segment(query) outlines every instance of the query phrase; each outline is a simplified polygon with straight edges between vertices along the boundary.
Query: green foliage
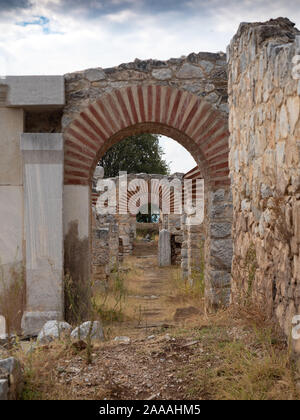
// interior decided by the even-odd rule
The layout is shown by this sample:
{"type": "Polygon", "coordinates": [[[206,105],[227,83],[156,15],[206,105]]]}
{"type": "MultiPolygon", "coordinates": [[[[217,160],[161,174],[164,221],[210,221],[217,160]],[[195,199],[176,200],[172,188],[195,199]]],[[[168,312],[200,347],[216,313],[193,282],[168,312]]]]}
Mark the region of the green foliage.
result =
{"type": "Polygon", "coordinates": [[[110,148],[100,161],[99,163],[104,169],[105,178],[118,176],[119,171],[127,171],[127,173],[147,173],[167,175],[169,172],[169,168],[167,163],[163,158],[163,151],[159,144],[159,136],[148,133],[146,133],[128,137],[110,148]]]}

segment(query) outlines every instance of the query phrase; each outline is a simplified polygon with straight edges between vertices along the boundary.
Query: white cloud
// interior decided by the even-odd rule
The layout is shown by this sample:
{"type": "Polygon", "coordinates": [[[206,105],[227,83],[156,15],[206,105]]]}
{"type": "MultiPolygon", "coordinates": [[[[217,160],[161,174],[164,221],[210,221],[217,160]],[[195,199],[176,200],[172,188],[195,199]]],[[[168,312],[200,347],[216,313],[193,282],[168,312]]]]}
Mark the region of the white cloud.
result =
{"type": "Polygon", "coordinates": [[[136,17],[136,14],[133,12],[129,10],[124,10],[118,13],[112,14],[107,15],[107,19],[112,22],[121,23],[123,23],[127,21],[136,17]]]}
{"type": "Polygon", "coordinates": [[[191,155],[181,144],[174,140],[170,138],[165,136],[161,136],[160,141],[160,145],[163,149],[165,153],[164,158],[170,165],[171,173],[178,172],[186,173],[197,165],[195,161],[191,155]]]}

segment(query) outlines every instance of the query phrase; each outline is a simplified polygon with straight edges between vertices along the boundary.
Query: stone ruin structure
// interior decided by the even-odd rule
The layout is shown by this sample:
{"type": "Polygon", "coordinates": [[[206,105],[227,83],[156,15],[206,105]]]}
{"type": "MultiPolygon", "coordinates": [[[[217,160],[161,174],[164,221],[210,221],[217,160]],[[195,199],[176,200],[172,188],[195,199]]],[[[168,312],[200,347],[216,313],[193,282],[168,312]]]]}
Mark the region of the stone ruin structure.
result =
{"type": "MultiPolygon", "coordinates": [[[[140,223],[137,223],[135,215],[130,213],[126,214],[122,214],[118,209],[122,206],[128,209],[129,201],[134,198],[134,194],[139,193],[141,207],[144,198],[152,205],[157,201],[157,212],[160,208],[160,221],[157,227],[157,233],[164,229],[168,230],[170,237],[170,253],[169,260],[174,264],[181,265],[181,246],[183,242],[183,232],[182,221],[185,220],[182,215],[175,212],[175,200],[174,189],[168,187],[156,194],[150,187],[156,181],[162,187],[165,180],[169,186],[174,180],[179,182],[181,189],[180,193],[182,194],[183,187],[183,174],[176,173],[170,176],[154,174],[127,174],[127,182],[129,183],[135,180],[145,183],[133,191],[127,191],[125,198],[125,202],[117,203],[117,207],[107,208],[104,214],[98,207],[97,200],[104,196],[105,192],[97,192],[97,183],[99,179],[101,183],[104,174],[103,168],[97,167],[93,177],[92,204],[93,208],[92,261],[93,276],[96,281],[102,280],[108,280],[110,273],[117,268],[124,255],[128,255],[132,254],[134,241],[137,229],[140,223]],[[166,204],[169,208],[170,214],[163,214],[162,203],[163,198],[166,198],[166,204]]],[[[119,195],[119,186],[123,179],[119,177],[105,179],[106,182],[114,184],[117,198],[119,195]]],[[[144,229],[149,224],[143,223],[144,229]]]]}
{"type": "MultiPolygon", "coordinates": [[[[101,156],[114,144],[129,135],[148,132],[166,135],[178,141],[192,154],[205,181],[205,217],[203,226],[205,271],[205,297],[208,308],[231,302],[236,303],[252,298],[274,317],[289,337],[293,315],[300,313],[300,173],[299,65],[295,61],[300,53],[300,34],[288,19],[280,18],[263,23],[241,24],[226,53],[193,53],[180,59],[136,61],[108,69],[96,68],[60,76],[10,76],[0,82],[0,213],[2,222],[0,226],[0,252],[3,269],[7,273],[11,265],[25,266],[27,301],[22,325],[25,334],[36,333],[47,319],[64,318],[63,279],[67,271],[74,280],[90,281],[92,250],[91,244],[92,230],[91,192],[92,176],[101,156]]],[[[190,232],[191,247],[184,252],[198,254],[194,245],[200,232],[190,232]]],[[[294,349],[300,351],[300,340],[293,340],[294,349]]]]}
{"type": "MultiPolygon", "coordinates": [[[[279,19],[260,24],[241,24],[228,49],[229,128],[231,133],[229,141],[229,156],[233,203],[233,229],[234,253],[232,267],[232,300],[237,301],[242,298],[250,296],[271,315],[276,317],[288,337],[291,332],[291,325],[293,316],[300,313],[300,119],[300,72],[295,76],[295,58],[300,52],[300,33],[288,19],[279,19]]],[[[300,351],[300,340],[298,340],[298,351],[300,351]]]]}

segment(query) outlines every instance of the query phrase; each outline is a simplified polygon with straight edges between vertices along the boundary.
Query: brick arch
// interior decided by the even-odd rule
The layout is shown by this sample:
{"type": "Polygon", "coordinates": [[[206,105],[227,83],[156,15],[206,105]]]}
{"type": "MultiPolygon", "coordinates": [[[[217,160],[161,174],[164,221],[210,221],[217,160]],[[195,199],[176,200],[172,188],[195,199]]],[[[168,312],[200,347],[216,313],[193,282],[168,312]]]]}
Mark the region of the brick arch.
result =
{"type": "MultiPolygon", "coordinates": [[[[75,279],[79,276],[87,280],[90,278],[89,263],[92,254],[91,243],[91,190],[93,173],[97,162],[112,145],[131,135],[147,132],[161,134],[171,137],[182,145],[192,154],[205,181],[205,217],[204,221],[205,241],[205,289],[206,303],[213,307],[227,303],[230,293],[230,279],[232,242],[230,236],[230,227],[232,222],[230,185],[228,165],[228,134],[227,122],[219,111],[203,99],[187,91],[167,86],[149,84],[144,86],[136,85],[114,90],[101,96],[87,106],[71,120],[64,130],[64,145],[65,149],[64,166],[64,203],[65,255],[69,256],[68,250],[75,249],[79,257],[70,256],[70,261],[66,260],[65,267],[75,279]],[[84,273],[80,274],[82,269],[82,261],[87,261],[84,273]]],[[[198,250],[197,234],[191,230],[188,237],[192,249],[198,250]]],[[[191,260],[191,273],[193,267],[191,260]]]]}
{"type": "Polygon", "coordinates": [[[65,146],[65,168],[64,179],[66,185],[88,185],[90,181],[97,162],[110,147],[127,136],[140,133],[147,132],[162,134],[170,137],[182,144],[192,155],[196,161],[202,173],[212,189],[224,186],[229,184],[228,173],[228,134],[227,122],[221,114],[204,100],[189,92],[167,86],[153,85],[146,86],[132,86],[115,90],[102,96],[76,116],[66,128],[64,132],[65,146]]]}

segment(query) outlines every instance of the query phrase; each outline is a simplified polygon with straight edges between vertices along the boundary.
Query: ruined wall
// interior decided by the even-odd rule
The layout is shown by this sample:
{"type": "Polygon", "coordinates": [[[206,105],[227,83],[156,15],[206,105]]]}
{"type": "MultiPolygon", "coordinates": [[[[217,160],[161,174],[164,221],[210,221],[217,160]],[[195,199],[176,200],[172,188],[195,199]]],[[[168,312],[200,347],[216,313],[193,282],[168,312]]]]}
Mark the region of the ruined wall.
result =
{"type": "Polygon", "coordinates": [[[233,236],[234,240],[234,254],[232,272],[232,301],[237,302],[241,299],[252,298],[271,314],[275,315],[286,334],[290,335],[292,315],[300,313],[300,131],[299,105],[300,82],[292,77],[293,64],[292,59],[300,50],[300,34],[287,19],[280,18],[261,24],[241,24],[228,49],[229,57],[230,159],[234,212],[233,236]]]}
{"type": "Polygon", "coordinates": [[[65,75],[66,97],[66,104],[62,121],[63,129],[73,120],[74,116],[103,95],[111,92],[115,89],[132,86],[158,85],[178,88],[194,94],[204,99],[227,117],[228,110],[227,101],[227,88],[226,57],[224,53],[205,53],[191,53],[187,57],[179,58],[172,58],[166,61],[156,60],[141,60],[137,59],[133,62],[124,64],[111,68],[97,68],[71,73],[65,75]]]}
{"type": "Polygon", "coordinates": [[[122,243],[122,254],[125,255],[131,255],[133,250],[133,243],[136,233],[136,217],[129,214],[124,215],[120,214],[116,214],[116,220],[118,224],[119,230],[119,238],[121,239],[122,243]]]}
{"type": "Polygon", "coordinates": [[[177,214],[172,214],[168,215],[168,228],[167,228],[171,235],[171,263],[175,265],[181,265],[181,251],[183,240],[183,232],[181,224],[181,215],[177,214]]]}
{"type": "Polygon", "coordinates": [[[111,272],[117,270],[119,263],[119,227],[116,218],[112,215],[108,215],[102,216],[96,215],[95,209],[93,209],[92,228],[92,276],[94,284],[98,283],[105,284],[108,282],[111,272]]]}

